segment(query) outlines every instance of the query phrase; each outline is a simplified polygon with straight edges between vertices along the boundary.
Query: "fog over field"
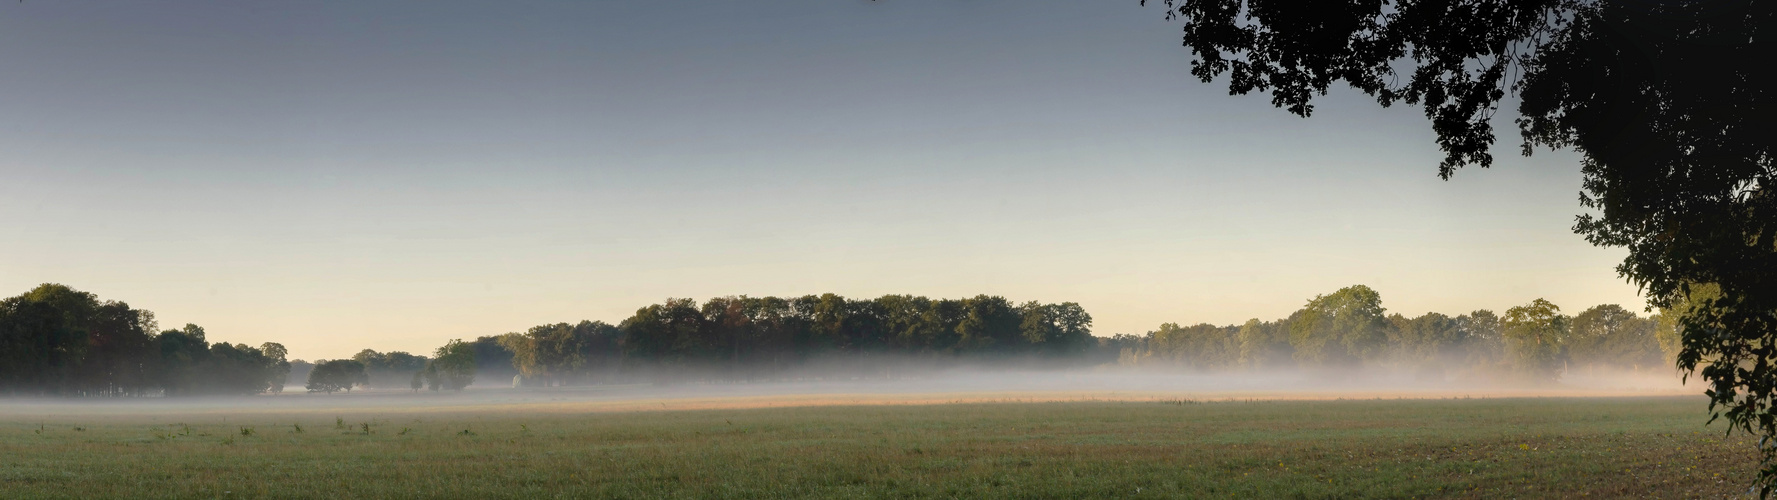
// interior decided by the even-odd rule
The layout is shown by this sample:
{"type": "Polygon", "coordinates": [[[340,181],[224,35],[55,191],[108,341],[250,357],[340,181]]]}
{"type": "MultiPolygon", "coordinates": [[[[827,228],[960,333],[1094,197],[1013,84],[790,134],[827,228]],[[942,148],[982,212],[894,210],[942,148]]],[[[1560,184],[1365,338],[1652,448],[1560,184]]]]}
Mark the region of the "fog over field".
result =
{"type": "Polygon", "coordinates": [[[609,412],[842,405],[894,405],[981,402],[1303,400],[1430,398],[1616,397],[1694,395],[1698,388],[1684,385],[1676,375],[1599,370],[1571,373],[1552,384],[1422,379],[1409,372],[1383,369],[1299,371],[1264,373],[1184,373],[1154,369],[1110,368],[1084,369],[1008,369],[996,367],[958,367],[921,376],[886,379],[825,379],[763,382],[647,383],[514,388],[492,380],[480,380],[461,392],[388,389],[361,389],[331,394],[303,392],[299,385],[288,386],[285,393],[274,395],[167,398],[13,398],[0,405],[0,418],[157,415],[171,417],[186,415],[363,411],[402,413],[449,412],[552,413],[609,412]]]}

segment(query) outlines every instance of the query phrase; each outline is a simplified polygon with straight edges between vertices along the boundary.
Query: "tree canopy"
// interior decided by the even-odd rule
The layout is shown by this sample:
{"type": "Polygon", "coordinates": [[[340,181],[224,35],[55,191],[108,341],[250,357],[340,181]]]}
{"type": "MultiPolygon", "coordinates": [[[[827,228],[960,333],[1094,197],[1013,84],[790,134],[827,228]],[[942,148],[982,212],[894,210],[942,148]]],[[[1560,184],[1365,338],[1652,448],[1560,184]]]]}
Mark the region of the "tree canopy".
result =
{"type": "Polygon", "coordinates": [[[318,362],[310,373],[306,385],[306,389],[311,392],[324,392],[330,394],[337,391],[345,391],[349,392],[352,388],[368,384],[369,380],[365,365],[361,362],[350,359],[340,359],[318,362]]]}
{"type": "Polygon", "coordinates": [[[1375,370],[1411,374],[1421,381],[1544,383],[1575,373],[1590,374],[1602,371],[1674,374],[1674,367],[1657,362],[1665,352],[1655,339],[1672,326],[1660,316],[1640,317],[1616,304],[1597,305],[1576,317],[1564,316],[1557,305],[1541,298],[1509,309],[1503,318],[1485,309],[1453,317],[1432,311],[1413,318],[1386,313],[1380,294],[1367,287],[1356,285],[1314,297],[1288,317],[1267,321],[1254,318],[1240,325],[1201,324],[1185,327],[1169,322],[1143,335],[1118,335],[1098,339],[1099,346],[1088,357],[1120,365],[1169,368],[1191,371],[1241,371],[1259,373],[1300,368],[1320,373],[1375,370]]]}
{"type": "Polygon", "coordinates": [[[434,381],[430,384],[435,391],[440,387],[458,392],[474,382],[476,371],[475,352],[472,346],[459,340],[452,340],[435,350],[435,358],[430,361],[424,369],[424,373],[434,381]]]}
{"type": "Polygon", "coordinates": [[[1299,317],[1290,324],[1290,343],[1296,350],[1295,355],[1298,360],[1311,364],[1336,366],[1353,365],[1379,356],[1386,341],[1384,311],[1379,294],[1366,286],[1356,285],[1312,299],[1299,317]]]}
{"type": "Polygon", "coordinates": [[[290,368],[282,345],[268,342],[257,348],[242,344],[210,343],[203,328],[189,323],[181,329],[158,330],[153,314],[118,301],[100,301],[95,295],[58,284],[44,284],[16,297],[0,300],[0,392],[32,394],[113,396],[232,394],[250,394],[282,389],[290,368]]]}
{"type": "Polygon", "coordinates": [[[430,359],[425,356],[416,355],[402,351],[394,351],[383,353],[370,349],[365,349],[354,355],[351,359],[364,365],[367,377],[365,386],[382,388],[403,387],[407,385],[411,375],[425,368],[430,359]]]}
{"type": "Polygon", "coordinates": [[[1552,379],[1561,366],[1562,347],[1568,342],[1568,318],[1560,314],[1559,307],[1539,297],[1529,304],[1508,309],[1502,322],[1505,337],[1511,340],[1509,350],[1520,371],[1531,375],[1552,379]]]}
{"type": "Polygon", "coordinates": [[[1192,371],[1411,368],[1426,378],[1525,378],[1548,381],[1578,369],[1653,370],[1675,355],[1677,323],[1662,315],[1644,319],[1616,305],[1598,305],[1570,319],[1542,298],[1509,310],[1503,318],[1483,309],[1454,317],[1432,312],[1413,318],[1388,313],[1378,292],[1360,284],[1313,297],[1285,318],[1234,325],[1166,323],[1143,335],[1092,336],[1092,317],[1077,303],[1014,302],[994,295],[942,300],[903,294],[856,300],[832,294],[791,297],[717,297],[701,302],[676,298],[645,306],[617,325],[596,321],[544,324],[520,332],[447,342],[427,356],[363,349],[349,359],[286,362],[284,345],[210,343],[205,329],[194,324],[153,333],[152,314],[58,285],[47,285],[0,303],[0,350],[9,362],[0,366],[0,386],[13,393],[121,396],[277,393],[292,374],[314,392],[350,391],[359,387],[463,390],[481,377],[504,377],[514,369],[526,386],[604,383],[905,377],[963,364],[1032,367],[1060,367],[1108,364],[1166,367],[1192,371]]]}

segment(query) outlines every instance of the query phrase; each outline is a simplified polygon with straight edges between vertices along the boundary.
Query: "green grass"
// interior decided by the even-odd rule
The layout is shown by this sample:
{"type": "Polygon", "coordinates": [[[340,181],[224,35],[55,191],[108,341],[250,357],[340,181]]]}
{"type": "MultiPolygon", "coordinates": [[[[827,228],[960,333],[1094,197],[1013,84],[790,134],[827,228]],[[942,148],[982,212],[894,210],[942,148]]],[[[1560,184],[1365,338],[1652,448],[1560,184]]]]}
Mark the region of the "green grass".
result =
{"type": "Polygon", "coordinates": [[[606,413],[511,413],[495,407],[428,413],[360,409],[336,415],[242,411],[79,417],[0,416],[0,498],[421,497],[983,498],[1194,497],[1289,498],[1424,498],[1724,497],[1745,494],[1755,465],[1753,445],[1742,435],[1724,438],[1720,426],[1704,427],[1704,401],[1698,398],[1602,398],[1225,402],[1095,402],[853,406],[606,413]]]}

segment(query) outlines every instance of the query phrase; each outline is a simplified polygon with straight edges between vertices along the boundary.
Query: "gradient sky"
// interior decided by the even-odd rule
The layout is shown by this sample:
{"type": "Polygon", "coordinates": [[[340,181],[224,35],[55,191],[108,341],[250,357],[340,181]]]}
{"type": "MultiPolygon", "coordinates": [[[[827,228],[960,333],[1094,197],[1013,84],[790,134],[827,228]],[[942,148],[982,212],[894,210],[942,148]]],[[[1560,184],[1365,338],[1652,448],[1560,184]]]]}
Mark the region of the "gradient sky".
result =
{"type": "Polygon", "coordinates": [[[1434,176],[1439,154],[1424,116],[1413,107],[1384,108],[1346,88],[1327,95],[1307,121],[1273,108],[1266,96],[1229,97],[1224,86],[1191,79],[1177,24],[1135,1],[805,0],[761,2],[34,2],[0,4],[0,295],[55,281],[156,312],[163,327],[203,324],[214,342],[283,342],[297,358],[343,357],[364,348],[426,352],[446,341],[586,318],[616,323],[641,306],[671,297],[910,293],[943,298],[997,293],[1016,301],[1079,302],[1096,318],[1096,334],[1141,333],[1166,322],[1227,324],[1286,316],[1314,295],[1361,283],[1378,289],[1391,313],[1498,311],[1543,296],[1572,313],[1606,302],[1641,310],[1645,302],[1612,270],[1625,251],[1595,248],[1571,232],[1580,180],[1576,156],[1562,151],[1521,158],[1509,127],[1491,170],[1465,169],[1447,183],[1434,176]]]}

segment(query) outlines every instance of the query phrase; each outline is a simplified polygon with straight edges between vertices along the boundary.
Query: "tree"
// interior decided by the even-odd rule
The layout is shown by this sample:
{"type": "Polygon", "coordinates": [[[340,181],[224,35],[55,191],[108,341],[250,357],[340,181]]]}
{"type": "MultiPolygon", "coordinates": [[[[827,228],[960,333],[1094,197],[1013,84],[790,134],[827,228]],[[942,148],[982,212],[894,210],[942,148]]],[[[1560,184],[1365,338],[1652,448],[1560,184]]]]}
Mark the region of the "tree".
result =
{"type": "Polygon", "coordinates": [[[1147,346],[1153,356],[1189,368],[1206,371],[1225,369],[1238,366],[1239,360],[1238,327],[1220,327],[1209,324],[1200,324],[1184,328],[1174,323],[1163,323],[1157,331],[1149,332],[1147,346]]]}
{"type": "Polygon", "coordinates": [[[160,333],[156,339],[162,369],[159,382],[168,396],[187,395],[200,393],[206,380],[202,372],[202,368],[208,360],[210,352],[205,330],[200,326],[193,324],[187,324],[180,330],[167,330],[160,333]]]}
{"type": "Polygon", "coordinates": [[[369,379],[368,387],[399,387],[402,378],[413,372],[423,369],[429,358],[400,351],[381,353],[371,349],[364,349],[353,356],[352,359],[361,363],[365,366],[369,379]]]}
{"type": "Polygon", "coordinates": [[[498,344],[512,353],[512,362],[526,381],[534,380],[549,384],[562,383],[591,375],[596,368],[615,364],[621,354],[618,346],[621,330],[604,322],[582,321],[577,324],[560,323],[533,327],[525,333],[510,333],[497,337],[498,344]]]}
{"type": "Polygon", "coordinates": [[[309,375],[306,387],[309,392],[325,392],[329,394],[341,390],[349,392],[353,387],[368,384],[369,378],[363,364],[357,361],[348,359],[322,361],[317,363],[309,375]]]}
{"type": "MultiPolygon", "coordinates": [[[[547,367],[538,358],[536,339],[530,335],[513,332],[494,337],[499,346],[512,353],[511,364],[527,382],[541,378],[547,371],[547,367]]],[[[536,332],[539,327],[535,327],[531,331],[536,332]]]]}
{"type": "Polygon", "coordinates": [[[306,382],[315,365],[314,363],[299,359],[289,361],[290,369],[286,380],[296,380],[306,382]]]}
{"type": "Polygon", "coordinates": [[[319,372],[308,362],[287,360],[288,350],[280,343],[266,342],[257,347],[227,342],[211,342],[205,329],[195,324],[158,332],[154,315],[119,301],[100,301],[95,295],[58,284],[43,284],[21,295],[0,300],[0,392],[78,396],[137,396],[246,395],[282,391],[294,371],[297,379],[309,381],[310,390],[332,392],[369,383],[366,368],[416,371],[424,367],[425,358],[401,352],[381,353],[365,349],[351,364],[333,363],[319,372]]]}
{"type": "Polygon", "coordinates": [[[1077,303],[1044,304],[1034,301],[1019,306],[1023,319],[1020,325],[1020,331],[1025,341],[1031,344],[1041,353],[1058,356],[1077,354],[1087,348],[1091,340],[1090,327],[1093,319],[1077,303]]]}
{"type": "Polygon", "coordinates": [[[444,383],[443,379],[436,366],[432,363],[428,363],[426,367],[418,373],[424,380],[426,387],[431,391],[435,392],[440,390],[444,383]]]}
{"type": "Polygon", "coordinates": [[[155,325],[153,313],[134,309],[119,301],[100,301],[95,295],[58,284],[43,284],[19,296],[0,300],[0,390],[33,392],[52,394],[122,396],[147,394],[159,385],[154,372],[159,364],[153,350],[155,325]]]}
{"type": "Polygon", "coordinates": [[[755,300],[743,296],[714,298],[705,302],[702,311],[705,327],[715,330],[708,334],[725,354],[730,370],[740,370],[743,348],[753,345],[758,334],[754,319],[756,313],[755,300]]]}
{"type": "Polygon", "coordinates": [[[1253,318],[1242,325],[1236,334],[1239,350],[1239,358],[1241,366],[1254,369],[1285,367],[1293,365],[1293,352],[1289,344],[1289,320],[1268,322],[1253,318]]]}
{"type": "Polygon", "coordinates": [[[210,346],[210,353],[198,370],[204,379],[203,392],[215,394],[257,394],[270,390],[279,369],[278,362],[269,358],[259,349],[242,344],[219,342],[210,346]]]}
{"type": "Polygon", "coordinates": [[[1567,333],[1568,318],[1560,314],[1557,306],[1539,297],[1529,304],[1508,309],[1502,324],[1504,329],[1508,354],[1514,366],[1519,372],[1535,379],[1552,380],[1558,375],[1564,360],[1563,344],[1567,333]]]}
{"type": "Polygon", "coordinates": [[[1022,338],[1018,329],[1023,318],[1006,298],[996,296],[980,295],[962,300],[963,315],[954,329],[958,336],[958,348],[963,351],[992,352],[997,351],[1002,352],[1018,347],[1022,338]]]}
{"type": "Polygon", "coordinates": [[[24,356],[37,359],[26,362],[37,370],[31,377],[39,381],[39,386],[51,393],[70,394],[81,392],[79,376],[93,345],[90,319],[100,304],[95,295],[58,284],[43,284],[15,299],[29,304],[27,320],[36,323],[23,331],[24,356]]]}
{"type": "Polygon", "coordinates": [[[692,299],[668,299],[664,304],[650,305],[637,310],[633,316],[623,322],[620,327],[624,334],[624,354],[652,362],[673,364],[697,358],[712,346],[705,346],[699,334],[702,329],[703,316],[692,299]]]}
{"type": "Polygon", "coordinates": [[[1682,350],[1682,340],[1678,325],[1678,315],[1665,312],[1653,316],[1655,324],[1655,338],[1660,347],[1664,363],[1670,367],[1677,367],[1676,362],[1678,355],[1682,350]]]}
{"type": "Polygon", "coordinates": [[[1421,316],[1405,320],[1395,329],[1396,341],[1399,351],[1405,360],[1418,361],[1435,361],[1441,363],[1447,363],[1461,360],[1467,353],[1470,340],[1459,319],[1433,312],[1421,316]]]}
{"type": "Polygon", "coordinates": [[[1467,340],[1468,344],[1466,361],[1469,365],[1484,368],[1497,368],[1506,361],[1503,329],[1499,317],[1490,310],[1477,310],[1456,318],[1456,326],[1461,337],[1467,340]]]}
{"type": "Polygon", "coordinates": [[[1593,307],[1575,316],[1571,322],[1567,348],[1570,358],[1574,364],[1588,367],[1601,366],[1636,370],[1661,364],[1663,359],[1658,341],[1655,335],[1657,327],[1655,320],[1642,318],[1616,304],[1608,304],[1593,307]]]}
{"type": "Polygon", "coordinates": [[[458,339],[453,339],[437,349],[433,360],[428,365],[425,371],[435,375],[438,384],[448,389],[459,391],[465,388],[473,382],[476,372],[475,353],[474,348],[458,339]]]}
{"type": "Polygon", "coordinates": [[[270,392],[281,393],[288,382],[292,364],[286,360],[287,350],[282,344],[270,342],[261,344],[260,349],[271,366],[268,367],[267,380],[270,392]]]}
{"type": "MultiPolygon", "coordinates": [[[[1707,381],[1712,413],[1737,429],[1777,438],[1777,342],[1777,162],[1772,86],[1757,61],[1777,60],[1771,31],[1777,28],[1777,4],[1747,0],[1620,2],[1578,0],[1341,2],[1289,2],[1242,0],[1162,0],[1168,18],[1183,21],[1183,45],[1193,53],[1192,74],[1206,83],[1227,74],[1230,93],[1270,92],[1273,105],[1307,118],[1313,112],[1312,99],[1340,81],[1376,98],[1383,107],[1396,103],[1421,106],[1445,155],[1437,173],[1447,180],[1461,165],[1491,166],[1492,121],[1509,90],[1519,97],[1517,124],[1526,156],[1537,146],[1573,150],[1581,155],[1582,206],[1595,212],[1581,215],[1573,229],[1593,244],[1629,250],[1617,272],[1642,288],[1655,307],[1667,308],[1692,296],[1696,287],[1712,287],[1719,293],[1676,319],[1682,339],[1677,365],[1707,381]]],[[[1759,482],[1762,496],[1777,482],[1777,447],[1765,447],[1759,482]]]]}
{"type": "Polygon", "coordinates": [[[1364,361],[1376,358],[1383,354],[1387,338],[1386,333],[1388,326],[1378,293],[1364,285],[1356,285],[1313,298],[1290,324],[1290,345],[1295,349],[1295,358],[1304,364],[1326,366],[1354,366],[1364,361]]]}
{"type": "Polygon", "coordinates": [[[10,392],[36,392],[45,391],[54,384],[53,372],[65,355],[69,334],[62,320],[62,316],[53,305],[29,299],[26,295],[0,300],[0,383],[10,392]]]}
{"type": "Polygon", "coordinates": [[[498,341],[499,336],[482,336],[469,343],[474,351],[477,364],[477,374],[482,375],[502,376],[509,377],[514,374],[513,353],[500,345],[498,341]]]}
{"type": "Polygon", "coordinates": [[[155,364],[152,348],[155,323],[152,313],[134,309],[120,301],[103,301],[86,310],[87,316],[76,321],[83,324],[86,335],[84,354],[76,366],[71,388],[78,394],[114,396],[147,394],[153,386],[152,374],[155,364]]]}
{"type": "Polygon", "coordinates": [[[823,294],[787,298],[734,296],[712,298],[701,305],[691,299],[674,299],[641,308],[616,327],[597,322],[538,326],[527,333],[502,336],[499,342],[515,353],[514,364],[528,371],[525,378],[568,376],[576,378],[622,366],[632,374],[639,369],[670,378],[690,374],[707,377],[754,378],[761,375],[824,376],[838,370],[848,376],[895,376],[896,370],[879,355],[914,356],[935,364],[960,357],[1007,359],[1017,357],[1081,360],[1099,343],[1091,336],[1091,317],[1080,304],[1028,302],[1017,306],[1003,297],[985,295],[958,300],[892,295],[866,300],[823,294]],[[818,373],[795,371],[796,366],[825,365],[818,373]],[[545,343],[558,342],[553,355],[545,343]]]}
{"type": "Polygon", "coordinates": [[[1146,345],[1147,337],[1128,334],[1114,334],[1109,337],[1101,337],[1097,339],[1098,346],[1094,361],[1108,361],[1123,366],[1134,366],[1142,364],[1149,357],[1146,345]]]}
{"type": "Polygon", "coordinates": [[[1442,314],[1433,312],[1409,319],[1397,314],[1390,316],[1392,341],[1397,361],[1415,367],[1415,376],[1423,380],[1443,380],[1447,366],[1463,361],[1466,357],[1469,341],[1457,318],[1452,318],[1442,314]]]}
{"type": "Polygon", "coordinates": [[[929,306],[921,316],[922,326],[921,331],[927,332],[927,350],[955,354],[961,348],[962,334],[957,327],[962,321],[965,313],[963,301],[951,299],[942,299],[930,302],[929,306]]]}

